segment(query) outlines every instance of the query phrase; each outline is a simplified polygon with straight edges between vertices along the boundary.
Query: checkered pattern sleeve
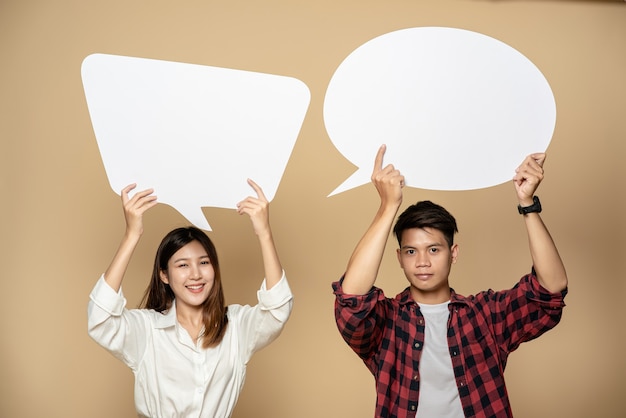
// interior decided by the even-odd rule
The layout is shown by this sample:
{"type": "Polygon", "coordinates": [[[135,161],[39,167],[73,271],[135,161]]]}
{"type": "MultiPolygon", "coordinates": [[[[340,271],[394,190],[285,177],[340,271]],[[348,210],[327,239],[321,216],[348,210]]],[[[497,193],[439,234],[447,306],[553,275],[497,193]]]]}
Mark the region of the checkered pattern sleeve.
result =
{"type": "Polygon", "coordinates": [[[343,292],[342,285],[343,277],[340,281],[332,283],[335,296],[335,319],[340,334],[350,347],[369,365],[371,360],[379,351],[384,332],[385,314],[385,305],[378,302],[386,299],[381,289],[374,287],[365,295],[350,295],[343,292]]]}
{"type": "Polygon", "coordinates": [[[489,305],[496,342],[502,351],[508,354],[518,348],[521,343],[535,339],[557,325],[560,321],[564,305],[564,298],[568,289],[558,293],[551,293],[541,286],[533,271],[533,272],[525,276],[510,290],[497,292],[491,291],[484,292],[485,302],[489,305]]]}
{"type": "Polygon", "coordinates": [[[566,291],[553,294],[542,288],[533,272],[525,276],[511,289],[500,291],[488,290],[466,298],[452,294],[451,326],[448,336],[448,341],[454,372],[461,401],[466,416],[511,417],[512,414],[503,375],[509,354],[518,348],[520,344],[534,339],[556,326],[561,318],[566,291]]]}

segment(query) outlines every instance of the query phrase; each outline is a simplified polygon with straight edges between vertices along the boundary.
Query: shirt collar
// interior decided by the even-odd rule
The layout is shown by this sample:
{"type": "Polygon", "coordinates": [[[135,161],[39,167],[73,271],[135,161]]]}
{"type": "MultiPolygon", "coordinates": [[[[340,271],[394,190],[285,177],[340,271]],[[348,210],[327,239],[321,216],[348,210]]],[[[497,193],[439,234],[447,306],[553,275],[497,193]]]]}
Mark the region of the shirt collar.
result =
{"type": "MultiPolygon", "coordinates": [[[[413,299],[410,292],[410,287],[407,287],[405,290],[396,296],[396,299],[400,305],[406,305],[416,303],[413,299]]],[[[467,305],[467,297],[457,294],[454,289],[450,288],[451,294],[450,303],[455,304],[460,304],[467,305]]]]}
{"type": "Polygon", "coordinates": [[[157,315],[155,322],[155,328],[166,328],[175,326],[176,322],[176,302],[174,298],[171,306],[169,310],[165,311],[160,315],[157,315]]]}
{"type": "Polygon", "coordinates": [[[457,294],[451,287],[451,296],[450,303],[455,304],[459,304],[468,305],[467,298],[464,296],[457,294]]]}
{"type": "Polygon", "coordinates": [[[405,290],[396,296],[396,299],[400,305],[416,304],[414,303],[416,303],[412,297],[410,291],[410,287],[407,287],[405,290]]]}

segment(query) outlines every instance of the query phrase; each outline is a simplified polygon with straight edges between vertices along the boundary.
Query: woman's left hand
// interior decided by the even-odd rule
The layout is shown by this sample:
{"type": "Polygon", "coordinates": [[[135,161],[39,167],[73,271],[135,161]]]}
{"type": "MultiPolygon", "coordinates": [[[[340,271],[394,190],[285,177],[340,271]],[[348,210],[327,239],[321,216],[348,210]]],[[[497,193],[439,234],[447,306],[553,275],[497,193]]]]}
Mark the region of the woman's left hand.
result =
{"type": "Polygon", "coordinates": [[[248,179],[248,184],[256,191],[257,198],[250,196],[237,204],[237,210],[239,214],[247,214],[251,219],[255,233],[259,236],[270,233],[269,218],[269,203],[260,186],[250,179],[248,179]]]}

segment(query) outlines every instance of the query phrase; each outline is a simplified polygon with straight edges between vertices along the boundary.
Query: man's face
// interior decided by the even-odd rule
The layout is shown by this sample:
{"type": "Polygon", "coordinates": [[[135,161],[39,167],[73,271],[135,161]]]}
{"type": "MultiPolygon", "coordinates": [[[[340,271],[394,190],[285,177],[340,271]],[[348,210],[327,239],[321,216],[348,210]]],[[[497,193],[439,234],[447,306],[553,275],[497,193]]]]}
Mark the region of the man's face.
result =
{"type": "Polygon", "coordinates": [[[401,246],[397,251],[398,260],[410,285],[411,294],[415,301],[419,303],[434,304],[446,302],[450,297],[450,290],[448,280],[451,264],[456,261],[459,247],[455,244],[450,248],[441,230],[430,228],[411,228],[402,232],[401,246]]]}

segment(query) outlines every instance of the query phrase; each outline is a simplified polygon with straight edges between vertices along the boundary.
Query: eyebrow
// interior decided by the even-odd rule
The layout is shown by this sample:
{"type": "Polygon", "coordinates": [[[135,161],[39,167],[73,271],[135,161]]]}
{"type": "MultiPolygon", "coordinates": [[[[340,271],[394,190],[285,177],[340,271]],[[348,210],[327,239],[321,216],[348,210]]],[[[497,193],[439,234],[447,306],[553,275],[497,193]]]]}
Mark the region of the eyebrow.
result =
{"type": "MultiPolygon", "coordinates": [[[[182,257],[182,258],[177,259],[173,260],[173,263],[175,263],[183,261],[187,261],[191,259],[191,258],[182,257]]],[[[208,255],[204,255],[198,258],[201,259],[209,259],[210,261],[210,257],[208,255]]]]}
{"type": "MultiPolygon", "coordinates": [[[[445,245],[441,243],[430,243],[425,246],[426,248],[439,247],[445,247],[445,245]]],[[[417,249],[417,247],[410,245],[403,245],[405,246],[401,246],[400,249],[417,249]]]]}

